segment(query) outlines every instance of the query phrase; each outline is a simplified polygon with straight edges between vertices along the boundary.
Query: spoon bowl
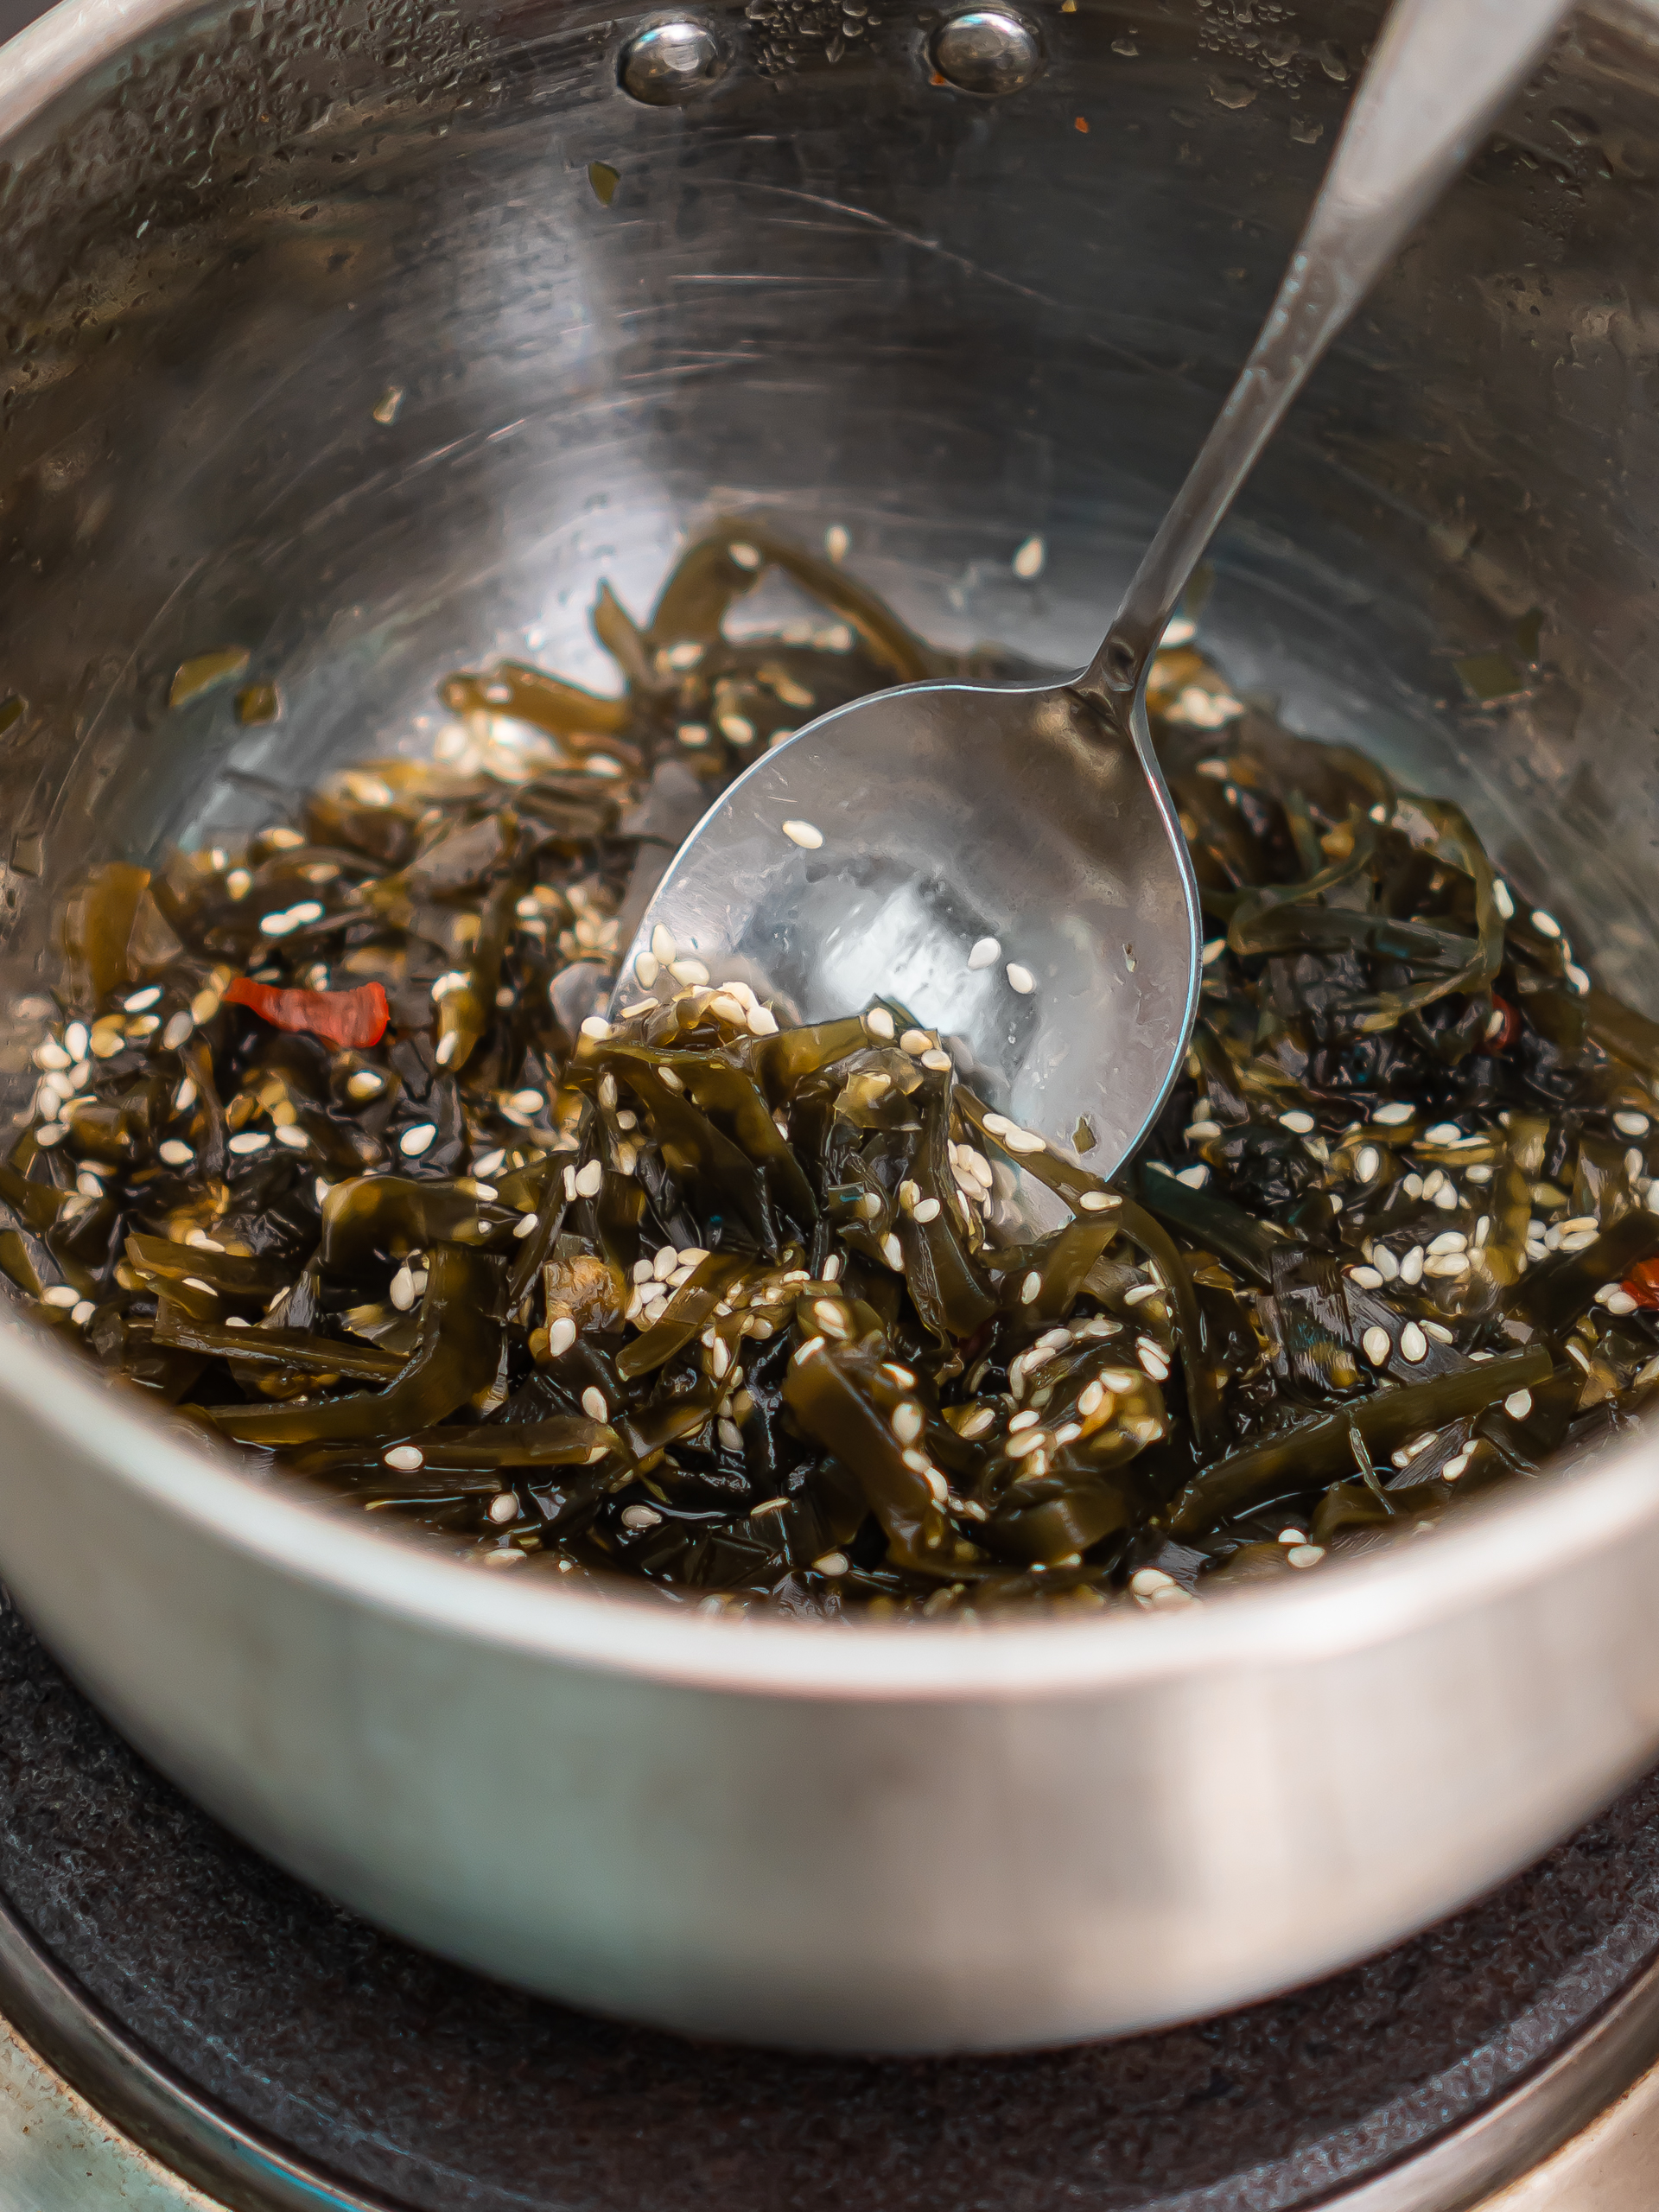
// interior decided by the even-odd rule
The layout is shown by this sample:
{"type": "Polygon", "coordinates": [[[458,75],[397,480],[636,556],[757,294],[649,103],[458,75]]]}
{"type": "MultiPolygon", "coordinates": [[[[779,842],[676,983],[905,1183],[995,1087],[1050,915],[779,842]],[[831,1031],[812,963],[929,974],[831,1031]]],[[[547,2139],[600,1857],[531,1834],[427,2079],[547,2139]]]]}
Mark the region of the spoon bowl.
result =
{"type": "MultiPolygon", "coordinates": [[[[991,1105],[1099,1163],[1132,1152],[1166,1096],[1195,1007],[1201,920],[1196,885],[1138,699],[1130,728],[1069,685],[1004,687],[932,681],[886,692],[824,715],[766,753],[725,791],[659,884],[636,951],[649,954],[652,931],[667,930],[677,951],[744,981],[791,1018],[810,1022],[888,1001],[927,1025],[991,1105]]],[[[625,969],[621,1003],[640,995],[632,969],[625,969]]]]}

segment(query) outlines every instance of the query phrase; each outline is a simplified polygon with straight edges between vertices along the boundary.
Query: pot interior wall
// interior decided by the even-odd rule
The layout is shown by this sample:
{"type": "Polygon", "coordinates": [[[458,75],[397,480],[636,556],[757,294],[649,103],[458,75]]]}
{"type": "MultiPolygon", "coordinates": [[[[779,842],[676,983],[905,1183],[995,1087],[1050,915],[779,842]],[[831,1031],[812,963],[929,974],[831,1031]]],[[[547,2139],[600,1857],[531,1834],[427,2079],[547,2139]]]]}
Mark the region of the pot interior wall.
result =
{"type": "MultiPolygon", "coordinates": [[[[929,81],[926,13],[889,12],[847,39],[823,7],[712,10],[730,66],[692,106],[652,110],[617,89],[616,54],[635,22],[582,4],[370,11],[311,3],[181,16],[0,142],[0,791],[6,832],[4,985],[27,1007],[51,971],[54,903],[90,859],[144,856],[269,818],[326,766],[384,748],[430,746],[442,672],[505,652],[607,683],[586,614],[601,575],[639,613],[699,515],[759,508],[809,542],[843,524],[856,569],[940,639],[998,639],[1052,666],[1079,664],[1253,334],[1328,151],[1376,10],[1330,0],[1289,13],[1220,0],[1042,11],[1046,70],[1027,92],[991,103],[929,81]],[[280,724],[241,730],[223,692],[175,711],[165,701],[178,662],[232,643],[283,691],[280,724]],[[1033,532],[1049,547],[1041,577],[1020,582],[1009,556],[1033,532]],[[619,173],[607,206],[591,162],[619,173]]],[[[1659,55],[1639,18],[1586,19],[1320,372],[1217,549],[1205,631],[1240,690],[1274,696],[1296,727],[1367,745],[1409,784],[1460,798],[1525,893],[1549,899],[1612,984],[1659,1011],[1649,965],[1659,542],[1651,506],[1659,55]],[[1538,660],[1513,703],[1478,707],[1454,664],[1514,639],[1530,608],[1543,616],[1538,660]]]]}

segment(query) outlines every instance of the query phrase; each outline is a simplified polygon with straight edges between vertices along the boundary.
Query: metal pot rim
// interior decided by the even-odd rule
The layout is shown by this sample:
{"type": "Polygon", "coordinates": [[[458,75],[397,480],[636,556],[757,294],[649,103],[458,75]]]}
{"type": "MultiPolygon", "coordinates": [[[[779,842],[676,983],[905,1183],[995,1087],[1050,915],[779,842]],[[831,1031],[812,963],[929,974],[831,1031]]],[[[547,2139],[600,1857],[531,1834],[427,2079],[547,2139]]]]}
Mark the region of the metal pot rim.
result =
{"type": "Polygon", "coordinates": [[[671,1608],[621,1584],[604,1596],[524,1582],[428,1552],[418,1540],[361,1527],[288,1488],[257,1483],[155,1421],[20,1319],[3,1318],[3,1395],[25,1401],[42,1427],[208,1537],[304,1582],[456,1637],[607,1672],[759,1695],[963,1700],[1080,1694],[1212,1678],[1234,1665],[1294,1666],[1390,1643],[1595,1564],[1653,1519],[1652,1450],[1638,1444],[1608,1467],[1471,1512],[1466,1525],[1438,1529],[1433,1541],[1274,1586],[1248,1589],[1179,1611],[1083,1620],[1026,1619],[976,1627],[725,1620],[671,1608]]]}

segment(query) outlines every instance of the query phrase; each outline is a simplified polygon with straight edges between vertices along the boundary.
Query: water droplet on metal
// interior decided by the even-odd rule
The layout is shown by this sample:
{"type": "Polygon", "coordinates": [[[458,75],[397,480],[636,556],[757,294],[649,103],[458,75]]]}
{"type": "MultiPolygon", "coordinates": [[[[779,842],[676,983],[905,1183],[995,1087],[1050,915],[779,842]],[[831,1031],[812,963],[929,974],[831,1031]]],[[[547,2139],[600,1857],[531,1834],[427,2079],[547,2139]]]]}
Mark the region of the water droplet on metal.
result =
{"type": "Polygon", "coordinates": [[[1034,27],[1010,9],[986,7],[972,9],[949,18],[936,35],[931,53],[937,72],[957,89],[986,97],[1001,96],[1020,89],[1033,80],[1042,67],[1042,49],[1034,27]]]}
{"type": "Polygon", "coordinates": [[[619,73],[620,86],[632,97],[647,105],[673,105],[696,96],[722,73],[726,60],[714,35],[705,25],[689,18],[652,25],[631,41],[623,50],[619,73]]]}

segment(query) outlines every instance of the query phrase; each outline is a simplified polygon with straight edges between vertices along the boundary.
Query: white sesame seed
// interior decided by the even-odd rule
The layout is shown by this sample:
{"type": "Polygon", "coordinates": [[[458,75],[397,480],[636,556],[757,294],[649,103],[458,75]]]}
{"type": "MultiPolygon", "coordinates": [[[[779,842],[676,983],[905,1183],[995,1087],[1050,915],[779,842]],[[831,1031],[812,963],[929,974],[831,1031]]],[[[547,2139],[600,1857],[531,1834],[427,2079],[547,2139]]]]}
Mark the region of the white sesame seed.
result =
{"type": "Polygon", "coordinates": [[[653,928],[651,941],[651,951],[662,966],[670,967],[678,956],[677,940],[664,924],[658,923],[653,928]]]}
{"type": "Polygon", "coordinates": [[[1379,1325],[1372,1325],[1366,1329],[1362,1338],[1362,1348],[1365,1356],[1373,1366],[1381,1368],[1386,1365],[1392,1353],[1392,1341],[1386,1328],[1379,1325]]]}
{"type": "Polygon", "coordinates": [[[1177,1171],[1174,1179],[1186,1186],[1196,1190],[1203,1188],[1210,1179],[1209,1166],[1202,1162],[1190,1167],[1177,1171]]]}
{"type": "Polygon", "coordinates": [[[1150,1597],[1159,1590],[1174,1586],[1174,1579],[1164,1571],[1147,1566],[1138,1570],[1130,1577],[1129,1588],[1134,1596],[1150,1597]]]}
{"type": "Polygon", "coordinates": [[[1027,1304],[1034,1302],[1040,1292],[1042,1286],[1042,1279],[1039,1271],[1033,1270],[1026,1274],[1021,1282],[1020,1294],[1021,1303],[1027,1304]]]}
{"type": "Polygon", "coordinates": [[[1427,1340],[1421,1328],[1414,1322],[1408,1322],[1401,1332],[1400,1349],[1402,1357],[1411,1363],[1418,1363],[1427,1356],[1427,1340]]]}
{"type": "Polygon", "coordinates": [[[1371,1117],[1376,1124],[1383,1126],[1397,1126],[1411,1119],[1415,1110],[1407,1101],[1388,1102],[1378,1108],[1371,1117]]]}
{"type": "Polygon", "coordinates": [[[902,1249],[896,1235],[889,1231],[881,1240],[881,1250],[883,1258],[889,1268],[896,1271],[902,1271],[903,1264],[902,1249]]]}
{"type": "Polygon", "coordinates": [[[238,1155],[251,1155],[264,1149],[271,1141],[267,1134],[255,1131],[242,1131],[232,1136],[228,1141],[228,1149],[232,1154],[238,1155]]]}
{"type": "Polygon", "coordinates": [[[1110,1210],[1120,1205],[1122,1201],[1116,1195],[1104,1192],[1090,1191],[1081,1193],[1078,1202],[1082,1210],[1091,1212],[1110,1210]]]}
{"type": "Polygon", "coordinates": [[[123,1001],[124,1010],[131,1014],[142,1014],[158,1003],[162,995],[161,986],[151,986],[136,992],[123,1001]]]}
{"type": "Polygon", "coordinates": [[[1304,1543],[1288,1548],[1285,1555],[1288,1565],[1294,1569],[1301,1570],[1310,1568],[1319,1564],[1326,1554],[1324,1547],[1304,1543]]]}
{"type": "Polygon", "coordinates": [[[1530,1415],[1533,1407],[1532,1395],[1529,1389],[1522,1389],[1510,1395],[1503,1402],[1503,1410],[1510,1418],[1518,1421],[1524,1421],[1530,1415]]]}
{"type": "Polygon", "coordinates": [[[574,1185],[576,1195],[583,1198],[592,1198],[598,1196],[603,1185],[604,1170],[602,1163],[597,1160],[590,1160],[575,1173],[574,1185]]]}
{"type": "Polygon", "coordinates": [[[1201,955],[1201,966],[1207,968],[1214,964],[1226,950],[1226,940],[1224,937],[1207,941],[1203,944],[1201,955]]]}
{"type": "Polygon", "coordinates": [[[604,1395],[596,1386],[589,1385],[582,1392],[581,1401],[583,1412],[591,1420],[596,1422],[605,1422],[608,1418],[608,1407],[604,1395]]]}
{"type": "Polygon", "coordinates": [[[70,1318],[75,1325],[85,1328],[96,1313],[96,1307],[92,1300],[81,1299],[70,1310],[70,1318]]]}
{"type": "Polygon", "coordinates": [[[1423,1248],[1420,1245],[1414,1244],[1400,1262],[1398,1279],[1408,1286],[1414,1286],[1421,1281],[1426,1255],[1423,1248]]]}
{"type": "Polygon", "coordinates": [[[957,1433],[967,1441],[982,1435],[993,1424],[995,1417],[993,1409],[987,1406],[977,1406],[972,1410],[961,1423],[957,1433]]]}
{"type": "Polygon", "coordinates": [[[1001,1134],[1001,1141],[1008,1150],[1018,1154],[1028,1154],[1042,1153],[1047,1149],[1046,1141],[1035,1133],[1009,1123],[1001,1134]]]}
{"type": "Polygon", "coordinates": [[[424,1455],[419,1447],[410,1445],[402,1445],[390,1447],[383,1454],[383,1464],[397,1471],[412,1472],[424,1466],[424,1455]]]}
{"type": "Polygon", "coordinates": [[[1280,1124],[1293,1134],[1302,1135],[1312,1134],[1317,1126],[1313,1116],[1298,1109],[1287,1112],[1279,1116],[1280,1124]]]}
{"type": "Polygon", "coordinates": [[[842,1308],[832,1300],[822,1299],[813,1301],[813,1314],[816,1324],[829,1335],[844,1338],[848,1332],[848,1323],[842,1308]]]}
{"type": "Polygon", "coordinates": [[[839,1577],[848,1572],[849,1563],[845,1554],[837,1550],[828,1552],[814,1560],[812,1565],[815,1571],[827,1577],[839,1577]]]}
{"type": "MultiPolygon", "coordinates": [[[[499,1548],[483,1551],[479,1555],[482,1564],[488,1567],[504,1568],[525,1563],[527,1555],[523,1550],[512,1544],[505,1544],[499,1548]]],[[[562,1570],[572,1570],[575,1563],[563,1558],[559,1563],[562,1570]]]]}
{"type": "Polygon", "coordinates": [[[1561,935],[1560,925],[1553,916],[1544,910],[1534,910],[1530,918],[1533,927],[1540,934],[1550,939],[1559,938],[1561,935]]]}
{"type": "Polygon", "coordinates": [[[1144,1339],[1137,1347],[1137,1357],[1143,1370],[1152,1379],[1160,1382],[1167,1378],[1170,1370],[1168,1363],[1159,1347],[1144,1339]]]}
{"type": "Polygon", "coordinates": [[[167,1165],[178,1166],[187,1165],[194,1159],[194,1151],[189,1145],[177,1139],[169,1139],[158,1147],[158,1156],[167,1165]]]}
{"type": "Polygon", "coordinates": [[[1649,1117],[1645,1114],[1630,1110],[1621,1110],[1615,1113],[1612,1117],[1615,1128],[1622,1134],[1630,1136],[1638,1136],[1647,1133],[1650,1126],[1649,1117]]]}
{"type": "Polygon", "coordinates": [[[375,1071],[365,1069],[355,1071],[348,1077],[345,1087],[349,1096],[355,1100],[365,1100],[376,1096],[385,1088],[385,1078],[375,1071]]]}
{"type": "Polygon", "coordinates": [[[1362,1287],[1373,1290],[1380,1289],[1383,1284],[1383,1279],[1380,1272],[1374,1268],[1367,1266],[1355,1266],[1349,1270],[1351,1280],[1362,1287]]]}
{"type": "Polygon", "coordinates": [[[1033,1426],[1027,1429],[1010,1433],[1005,1446],[1006,1457],[1015,1459],[1029,1456],[1043,1448],[1047,1440],[1041,1429],[1033,1426]]]}
{"type": "Polygon", "coordinates": [[[1561,1234],[1560,1249],[1570,1254],[1584,1250],[1597,1241],[1599,1232],[1593,1227],[1568,1232],[1565,1231],[1561,1234]]]}
{"type": "Polygon", "coordinates": [[[1001,950],[1000,941],[994,937],[988,936],[976,940],[968,955],[967,964],[970,970],[980,970],[993,965],[999,957],[1001,950]]]}
{"type": "Polygon", "coordinates": [[[1022,543],[1014,554],[1011,563],[1014,574],[1023,581],[1032,581],[1040,575],[1045,566],[1046,555],[1046,542],[1041,535],[1033,535],[1022,543]]]}
{"type": "Polygon", "coordinates": [[[1434,1236],[1427,1248],[1430,1256],[1464,1251],[1467,1247],[1467,1239],[1460,1231],[1448,1230],[1434,1236]]]}
{"type": "Polygon", "coordinates": [[[1505,920],[1512,918],[1516,911],[1513,898],[1506,883],[1501,878],[1494,879],[1492,889],[1494,902],[1501,917],[1505,920]]]}
{"type": "Polygon", "coordinates": [[[762,556],[757,549],[746,542],[735,541],[729,543],[728,550],[730,559],[739,567],[750,571],[758,569],[761,564],[762,556]]]}
{"type": "Polygon", "coordinates": [[[492,1500],[489,1508],[489,1517],[495,1524],[504,1524],[518,1517],[519,1508],[516,1495],[510,1491],[504,1491],[492,1500]]]}
{"type": "Polygon", "coordinates": [[[71,1286],[61,1285],[47,1287],[41,1294],[43,1303],[52,1307],[72,1308],[79,1301],[80,1294],[71,1286]]]}
{"type": "Polygon", "coordinates": [[[1422,1141],[1428,1143],[1445,1145],[1457,1142],[1463,1134],[1454,1122],[1444,1122],[1431,1126],[1424,1133],[1422,1141]]]}
{"type": "Polygon", "coordinates": [[[924,1421],[921,1408],[912,1401],[905,1401],[893,1409],[891,1425],[896,1437],[904,1444],[913,1444],[923,1430],[924,1421]]]}
{"type": "Polygon", "coordinates": [[[577,1331],[575,1320],[567,1315],[560,1315],[550,1323],[548,1351],[550,1357],[558,1357],[569,1350],[575,1341],[577,1331]]]}
{"type": "MultiPolygon", "coordinates": [[[[1426,1334],[1438,1343],[1450,1345],[1454,1340],[1452,1332],[1440,1324],[1426,1319],[1421,1325],[1426,1334]]],[[[1475,1352],[1470,1356],[1475,1358],[1491,1356],[1475,1352]]]]}
{"type": "Polygon", "coordinates": [[[297,1124],[286,1124],[277,1128],[275,1133],[277,1141],[286,1147],[296,1151],[308,1148],[309,1140],[304,1129],[297,1124]]]}
{"type": "Polygon", "coordinates": [[[47,1039],[36,1047],[33,1056],[35,1065],[45,1070],[62,1070],[69,1068],[73,1064],[72,1055],[63,1046],[52,1039],[47,1039]]]}
{"type": "Polygon", "coordinates": [[[1005,971],[1009,987],[1019,995],[1029,995],[1035,990],[1035,978],[1028,969],[1017,963],[1008,963],[1005,971]]]}
{"type": "Polygon", "coordinates": [[[624,1508],[620,1517],[622,1526],[632,1531],[643,1531],[660,1525],[663,1516],[652,1508],[643,1503],[635,1503],[624,1508]]]}
{"type": "Polygon", "coordinates": [[[798,847],[807,850],[817,850],[824,844],[823,834],[814,823],[803,819],[794,818],[785,821],[782,824],[783,834],[798,847]]]}
{"type": "Polygon", "coordinates": [[[1637,1301],[1627,1293],[1621,1289],[1617,1289],[1609,1294],[1605,1302],[1608,1311],[1617,1315],[1623,1316],[1637,1309],[1637,1301]]]}
{"type": "Polygon", "coordinates": [[[926,1224],[938,1217],[941,1211],[940,1200],[934,1198],[926,1198],[918,1201],[914,1207],[912,1217],[918,1224],[926,1224]]]}
{"type": "Polygon", "coordinates": [[[895,1027],[891,1014],[884,1007],[875,1007],[867,1012],[863,1017],[864,1027],[871,1034],[886,1042],[893,1041],[895,1032],[895,1027]]]}
{"type": "Polygon", "coordinates": [[[1277,1540],[1282,1545],[1299,1545],[1307,1542],[1306,1532],[1293,1526],[1282,1529],[1279,1534],[1277,1540]]]}
{"type": "Polygon", "coordinates": [[[429,1123],[413,1125],[403,1132],[398,1140],[399,1151],[407,1157],[416,1157],[425,1153],[435,1140],[437,1133],[435,1125],[429,1123]]]}

